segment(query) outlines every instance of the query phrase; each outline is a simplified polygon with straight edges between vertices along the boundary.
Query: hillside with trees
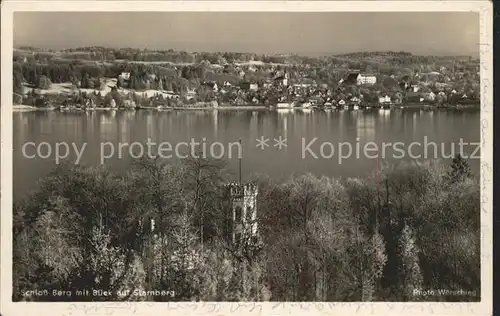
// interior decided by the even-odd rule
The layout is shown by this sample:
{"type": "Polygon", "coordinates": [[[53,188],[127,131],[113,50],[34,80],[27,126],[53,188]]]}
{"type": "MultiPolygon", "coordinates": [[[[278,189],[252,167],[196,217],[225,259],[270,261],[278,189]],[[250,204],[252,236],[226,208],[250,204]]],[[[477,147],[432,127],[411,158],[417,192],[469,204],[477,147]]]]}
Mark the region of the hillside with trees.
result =
{"type": "MultiPolygon", "coordinates": [[[[479,102],[479,60],[471,57],[449,56],[421,56],[403,52],[369,52],[320,57],[316,58],[294,55],[264,55],[248,53],[192,53],[169,50],[146,50],[127,48],[118,49],[99,47],[91,47],[52,51],[24,47],[14,50],[13,67],[14,101],[18,104],[24,102],[34,106],[38,97],[56,103],[60,102],[52,94],[43,92],[63,84],[71,86],[74,93],[83,97],[91,92],[102,94],[110,79],[117,80],[117,88],[128,88],[120,93],[125,100],[131,90],[140,93],[148,90],[167,91],[178,96],[177,103],[186,105],[192,102],[207,102],[215,100],[220,103],[269,104],[277,102],[277,97],[290,97],[291,91],[275,86],[275,80],[286,73],[289,78],[289,85],[301,85],[307,82],[313,83],[314,89],[307,89],[306,98],[317,96],[325,102],[327,95],[335,100],[348,96],[362,96],[371,103],[381,96],[389,95],[394,99],[411,100],[413,92],[408,89],[413,86],[420,95],[431,92],[445,96],[441,102],[456,103],[462,101],[479,102]],[[352,86],[342,87],[339,82],[353,71],[372,74],[377,78],[377,84],[360,87],[352,86]],[[211,98],[204,91],[207,86],[214,92],[211,98]],[[131,78],[125,81],[119,76],[124,73],[129,74],[131,78]],[[37,96],[28,100],[27,95],[32,90],[37,96]],[[248,89],[248,84],[256,84],[258,89],[248,89]],[[214,90],[215,83],[220,89],[214,90]]],[[[153,103],[151,95],[146,102],[153,103]]]]}
{"type": "Polygon", "coordinates": [[[94,301],[127,300],[182,301],[418,301],[427,299],[414,293],[420,289],[465,290],[475,294],[462,296],[444,293],[436,299],[443,301],[480,301],[480,189],[477,176],[471,173],[466,161],[457,156],[449,170],[434,164],[414,164],[385,169],[376,177],[335,179],[307,174],[294,176],[284,183],[259,178],[258,221],[261,238],[258,242],[230,243],[222,237],[224,211],[228,206],[224,188],[227,181],[227,171],[224,162],[190,158],[179,165],[167,165],[155,160],[140,160],[126,175],[117,175],[102,167],[97,168],[63,165],[41,181],[39,189],[14,206],[13,300],[18,301],[94,301]],[[29,289],[70,291],[71,296],[22,296],[29,289]],[[87,295],[75,296],[77,290],[109,289],[113,296],[87,295]],[[135,290],[145,295],[131,295],[135,290]]]}

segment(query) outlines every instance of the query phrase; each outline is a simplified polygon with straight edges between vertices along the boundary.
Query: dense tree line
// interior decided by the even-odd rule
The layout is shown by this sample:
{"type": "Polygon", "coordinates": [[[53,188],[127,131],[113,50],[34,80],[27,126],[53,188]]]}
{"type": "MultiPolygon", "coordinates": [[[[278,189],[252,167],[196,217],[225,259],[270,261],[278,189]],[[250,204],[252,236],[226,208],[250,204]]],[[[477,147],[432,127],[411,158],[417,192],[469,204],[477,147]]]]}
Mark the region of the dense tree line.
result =
{"type": "Polygon", "coordinates": [[[84,296],[80,300],[135,299],[139,300],[268,301],[416,301],[425,299],[412,293],[417,289],[459,289],[476,291],[478,297],[445,295],[431,298],[435,300],[479,300],[480,278],[480,227],[479,184],[464,159],[457,157],[449,171],[437,165],[410,165],[385,169],[375,177],[339,180],[307,174],[293,177],[284,183],[259,179],[258,213],[261,241],[235,244],[224,238],[225,213],[230,206],[224,184],[229,180],[227,170],[222,162],[203,159],[187,159],[179,165],[166,165],[156,160],[141,160],[125,175],[117,176],[102,168],[60,166],[40,183],[39,189],[14,206],[14,300],[71,300],[71,298],[46,296],[22,297],[21,290],[34,289],[109,289],[117,293],[122,290],[175,290],[175,296],[114,297],[84,296]]]}
{"type": "MultiPolygon", "coordinates": [[[[196,57],[190,61],[181,61],[180,63],[207,64],[224,64],[228,62],[243,62],[250,59],[271,63],[294,66],[309,65],[305,68],[309,73],[312,69],[328,69],[332,67],[340,67],[360,70],[365,72],[378,71],[382,73],[393,74],[406,67],[410,68],[409,72],[412,73],[416,70],[422,71],[422,67],[431,67],[428,71],[439,70],[439,66],[453,67],[458,71],[476,71],[479,64],[477,60],[457,60],[450,57],[446,58],[435,56],[421,56],[408,53],[387,54],[377,53],[360,53],[322,58],[303,57],[294,55],[286,56],[227,53],[195,53],[196,57]]],[[[111,50],[118,53],[118,57],[130,63],[115,63],[108,67],[98,67],[88,63],[89,59],[84,56],[79,56],[85,51],[63,51],[62,53],[72,54],[73,58],[67,58],[63,56],[56,56],[52,53],[36,53],[25,56],[30,63],[41,64],[40,69],[46,71],[49,65],[56,64],[64,68],[69,68],[77,73],[76,77],[81,77],[83,72],[88,73],[92,76],[104,76],[115,77],[120,70],[127,71],[128,67],[131,67],[130,62],[164,62],[164,64],[155,64],[164,67],[176,62],[168,59],[163,60],[153,57],[161,54],[185,56],[189,53],[168,51],[166,52],[146,51],[134,49],[111,50]],[[150,56],[152,60],[147,60],[146,56],[150,56]],[[128,55],[122,52],[129,52],[128,55]]],[[[101,53],[109,50],[102,48],[88,48],[92,51],[87,53],[91,55],[97,52],[101,53]]],[[[143,66],[140,71],[146,70],[150,73],[156,73],[151,64],[143,66]]],[[[21,54],[14,55],[14,62],[25,62],[21,54]]],[[[56,82],[64,81],[55,77],[50,79],[56,82]]],[[[100,58],[95,61],[114,61],[100,58]]],[[[68,81],[70,76],[66,75],[63,80],[68,81]]],[[[269,65],[259,66],[266,69],[269,65]]]]}
{"type": "Polygon", "coordinates": [[[174,67],[168,64],[160,65],[153,65],[129,63],[99,64],[91,64],[75,62],[61,62],[42,64],[15,62],[13,70],[14,82],[14,90],[21,92],[22,81],[42,89],[48,89],[45,85],[39,87],[40,78],[45,77],[49,79],[51,83],[72,83],[79,88],[92,89],[101,89],[101,78],[117,78],[121,86],[137,90],[157,89],[178,92],[185,89],[189,86],[198,86],[206,80],[216,82],[221,85],[226,81],[237,83],[239,79],[226,72],[220,71],[216,73],[212,70],[208,70],[203,64],[199,64],[174,67]],[[130,73],[130,79],[125,82],[120,76],[123,72],[130,73]]]}
{"type": "Polygon", "coordinates": [[[35,84],[41,75],[46,76],[54,83],[60,83],[71,82],[75,83],[84,81],[86,77],[91,78],[100,78],[104,77],[111,78],[117,78],[123,72],[129,72],[139,80],[143,79],[147,76],[153,74],[159,77],[176,77],[177,73],[175,69],[162,66],[155,66],[140,64],[114,63],[116,64],[91,64],[80,62],[66,62],[61,61],[47,64],[40,64],[15,62],[13,68],[14,74],[18,76],[21,75],[27,83],[35,84]]]}
{"type": "Polygon", "coordinates": [[[469,57],[450,56],[416,55],[406,52],[361,52],[335,55],[315,58],[293,54],[285,55],[226,52],[202,52],[190,53],[182,51],[166,50],[146,50],[131,48],[83,47],[79,48],[62,50],[57,52],[45,51],[28,47],[14,51],[14,61],[21,60],[25,57],[39,61],[45,61],[57,58],[72,60],[103,61],[126,60],[130,61],[147,62],[192,63],[199,63],[206,60],[212,64],[254,61],[261,61],[266,63],[289,64],[302,64],[317,65],[325,63],[349,60],[385,60],[385,62],[394,66],[409,65],[427,65],[448,63],[457,61],[462,65],[478,65],[480,60],[469,57]]]}

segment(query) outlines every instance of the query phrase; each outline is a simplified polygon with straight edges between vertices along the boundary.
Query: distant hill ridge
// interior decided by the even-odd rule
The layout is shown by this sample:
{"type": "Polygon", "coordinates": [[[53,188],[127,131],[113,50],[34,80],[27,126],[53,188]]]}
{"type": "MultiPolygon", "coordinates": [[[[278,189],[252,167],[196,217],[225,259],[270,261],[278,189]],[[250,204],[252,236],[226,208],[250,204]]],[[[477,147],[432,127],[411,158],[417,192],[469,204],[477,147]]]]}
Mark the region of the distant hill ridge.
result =
{"type": "Polygon", "coordinates": [[[340,54],[330,53],[313,54],[314,56],[308,54],[286,53],[275,52],[267,53],[237,52],[233,52],[229,51],[225,52],[188,52],[180,50],[166,49],[146,49],[126,47],[112,47],[94,46],[59,49],[47,49],[28,46],[19,46],[14,48],[14,51],[20,52],[45,53],[83,53],[106,52],[116,52],[123,51],[132,52],[138,54],[179,54],[202,55],[206,54],[211,55],[223,55],[227,54],[242,55],[257,57],[263,56],[287,58],[305,58],[320,59],[326,57],[345,57],[349,58],[378,57],[409,57],[413,56],[449,58],[473,58],[475,57],[464,55],[445,55],[423,54],[415,54],[410,52],[400,51],[366,51],[343,53],[340,54]]]}

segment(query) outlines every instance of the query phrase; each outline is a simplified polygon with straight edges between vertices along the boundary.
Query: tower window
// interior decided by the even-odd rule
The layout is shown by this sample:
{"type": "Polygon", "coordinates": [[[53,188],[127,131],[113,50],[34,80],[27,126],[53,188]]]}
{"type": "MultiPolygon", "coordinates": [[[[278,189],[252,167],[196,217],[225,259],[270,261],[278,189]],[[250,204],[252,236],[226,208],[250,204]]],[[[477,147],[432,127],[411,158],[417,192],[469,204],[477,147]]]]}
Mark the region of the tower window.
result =
{"type": "Polygon", "coordinates": [[[246,218],[247,222],[251,222],[252,221],[253,211],[252,207],[248,205],[246,213],[246,218]]]}
{"type": "Polygon", "coordinates": [[[235,209],[235,220],[236,222],[240,222],[242,219],[242,208],[239,206],[238,205],[235,209]]]}
{"type": "Polygon", "coordinates": [[[240,242],[242,237],[242,234],[240,233],[236,233],[235,236],[235,242],[240,242]]]}

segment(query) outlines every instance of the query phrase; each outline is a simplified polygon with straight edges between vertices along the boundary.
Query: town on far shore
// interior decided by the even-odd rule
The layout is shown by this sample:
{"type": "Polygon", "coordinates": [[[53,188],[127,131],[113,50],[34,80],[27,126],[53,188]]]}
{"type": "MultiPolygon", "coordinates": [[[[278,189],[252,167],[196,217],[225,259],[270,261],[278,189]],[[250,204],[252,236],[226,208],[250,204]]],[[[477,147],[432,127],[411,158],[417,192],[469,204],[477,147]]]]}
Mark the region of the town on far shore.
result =
{"type": "Polygon", "coordinates": [[[119,49],[99,47],[88,47],[55,51],[28,47],[14,48],[13,61],[13,109],[55,109],[63,111],[74,110],[123,109],[135,110],[142,109],[170,110],[175,109],[268,109],[345,109],[384,108],[419,106],[430,108],[449,108],[478,106],[480,102],[480,59],[469,56],[423,56],[405,52],[369,52],[315,57],[290,54],[220,53],[204,53],[167,50],[146,50],[126,48],[119,49]]]}

